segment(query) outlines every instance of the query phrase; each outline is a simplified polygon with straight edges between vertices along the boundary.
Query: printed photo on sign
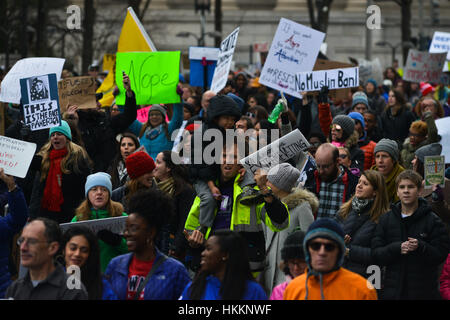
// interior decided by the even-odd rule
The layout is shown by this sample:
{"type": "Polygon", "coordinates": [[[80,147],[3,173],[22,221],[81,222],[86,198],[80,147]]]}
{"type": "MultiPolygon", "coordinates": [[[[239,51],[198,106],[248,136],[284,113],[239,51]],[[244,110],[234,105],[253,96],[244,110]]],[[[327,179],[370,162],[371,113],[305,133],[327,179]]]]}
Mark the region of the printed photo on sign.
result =
{"type": "Polygon", "coordinates": [[[30,78],[28,79],[29,97],[29,101],[33,102],[37,102],[45,100],[49,100],[49,91],[48,78],[46,77],[33,77],[35,78],[30,78]]]}

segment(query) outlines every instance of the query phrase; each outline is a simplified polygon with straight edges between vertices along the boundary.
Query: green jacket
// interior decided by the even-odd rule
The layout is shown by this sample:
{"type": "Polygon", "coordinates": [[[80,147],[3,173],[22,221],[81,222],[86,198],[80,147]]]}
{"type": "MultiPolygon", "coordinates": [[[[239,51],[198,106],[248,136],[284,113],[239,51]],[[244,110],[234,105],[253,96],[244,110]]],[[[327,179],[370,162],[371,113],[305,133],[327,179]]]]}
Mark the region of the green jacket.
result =
{"type": "MultiPolygon", "coordinates": [[[[405,170],[397,161],[388,177],[384,177],[387,191],[390,203],[394,203],[398,201],[399,199],[397,195],[397,192],[395,180],[400,173],[405,170]]],[[[369,169],[378,171],[376,164],[369,169]]]]}
{"type": "MultiPolygon", "coordinates": [[[[104,273],[109,262],[115,257],[123,254],[128,253],[128,248],[126,244],[126,240],[123,238],[119,246],[112,246],[106,243],[99,239],[98,242],[99,242],[100,256],[101,272],[104,273]]],[[[91,212],[90,220],[108,218],[110,218],[109,212],[106,210],[96,210],[92,209],[91,212]]],[[[75,216],[71,222],[78,222],[77,216],[75,216]]],[[[122,213],[122,216],[127,216],[127,213],[122,213]]]]}
{"type": "MultiPolygon", "coordinates": [[[[247,206],[240,203],[240,200],[243,194],[243,187],[250,186],[257,190],[258,189],[250,173],[247,172],[242,182],[238,182],[240,175],[235,178],[233,192],[233,204],[230,229],[239,232],[247,241],[249,245],[248,249],[249,253],[250,266],[252,271],[259,271],[264,267],[265,251],[265,241],[262,223],[263,222],[274,232],[280,231],[288,227],[289,223],[289,212],[287,206],[279,200],[275,198],[271,204],[261,203],[257,205],[247,206]]],[[[185,229],[190,230],[196,230],[199,226],[200,198],[196,197],[188,215],[185,225],[185,229]]],[[[205,240],[209,237],[211,231],[211,227],[206,231],[205,240]]]]}

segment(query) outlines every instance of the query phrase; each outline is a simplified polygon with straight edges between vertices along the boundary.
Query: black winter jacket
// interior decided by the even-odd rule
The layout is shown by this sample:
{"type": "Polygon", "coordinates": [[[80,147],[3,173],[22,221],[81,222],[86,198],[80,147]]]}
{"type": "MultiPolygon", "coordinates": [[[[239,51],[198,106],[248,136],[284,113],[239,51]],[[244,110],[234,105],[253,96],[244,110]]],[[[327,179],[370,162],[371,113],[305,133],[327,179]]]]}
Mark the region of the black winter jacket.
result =
{"type": "Polygon", "coordinates": [[[380,266],[386,266],[385,278],[382,284],[381,299],[440,299],[438,266],[445,261],[450,249],[450,239],[442,221],[431,209],[426,200],[419,198],[419,208],[410,216],[402,219],[400,202],[391,205],[391,210],[381,217],[371,244],[374,262],[380,266]],[[419,245],[416,250],[405,255],[401,255],[401,243],[408,240],[408,236],[419,240],[419,245]]]}
{"type": "Polygon", "coordinates": [[[392,116],[391,109],[388,109],[382,113],[381,118],[382,127],[383,133],[383,137],[396,141],[401,149],[404,141],[409,135],[409,129],[412,122],[416,120],[416,116],[412,112],[406,108],[402,109],[404,110],[399,110],[396,116],[392,116]]]}

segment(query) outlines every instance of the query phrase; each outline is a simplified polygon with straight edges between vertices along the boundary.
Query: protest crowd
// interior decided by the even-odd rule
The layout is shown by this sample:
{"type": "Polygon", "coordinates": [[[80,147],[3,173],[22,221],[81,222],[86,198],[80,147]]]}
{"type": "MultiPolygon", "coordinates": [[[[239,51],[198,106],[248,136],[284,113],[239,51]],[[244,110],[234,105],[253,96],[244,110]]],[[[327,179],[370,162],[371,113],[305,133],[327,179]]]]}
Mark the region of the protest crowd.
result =
{"type": "MultiPolygon", "coordinates": [[[[106,103],[102,100],[106,94],[91,94],[95,104],[88,107],[59,98],[60,122],[45,121],[32,128],[22,112],[49,112],[33,107],[32,101],[52,96],[52,80],[31,82],[30,96],[23,88],[21,102],[5,104],[8,121],[4,137],[34,144],[36,148],[22,177],[7,173],[4,165],[0,169],[0,201],[5,210],[0,219],[0,297],[5,299],[112,300],[429,300],[450,299],[450,168],[445,169],[445,161],[428,163],[429,156],[440,157],[443,149],[437,123],[450,115],[450,87],[448,83],[404,80],[401,75],[405,71],[394,66],[385,67],[382,83],[371,78],[337,89],[323,85],[313,91],[300,90],[294,95],[261,83],[262,71],[251,72],[239,67],[229,70],[221,88],[191,85],[188,73],[176,72],[177,80],[169,88],[171,99],[159,92],[158,103],[141,103],[145,91],[127,70],[119,69],[118,53],[112,99],[106,103]],[[290,155],[266,166],[244,161],[274,145],[290,155]],[[445,172],[442,182],[428,182],[427,173],[437,165],[445,172]],[[304,147],[293,148],[299,140],[304,147]]],[[[66,64],[62,67],[61,82],[79,76],[93,77],[96,92],[108,80],[98,63],[78,74],[66,64]]],[[[1,142],[0,155],[6,152],[1,142]]]]}

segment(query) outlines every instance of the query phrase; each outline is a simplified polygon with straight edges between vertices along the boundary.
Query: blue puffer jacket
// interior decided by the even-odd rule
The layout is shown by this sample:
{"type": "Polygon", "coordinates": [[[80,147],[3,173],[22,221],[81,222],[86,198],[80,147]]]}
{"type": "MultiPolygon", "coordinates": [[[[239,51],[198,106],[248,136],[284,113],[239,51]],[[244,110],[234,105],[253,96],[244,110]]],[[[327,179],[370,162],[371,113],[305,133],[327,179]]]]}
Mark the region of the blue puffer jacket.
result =
{"type": "MultiPolygon", "coordinates": [[[[169,258],[161,264],[148,281],[144,289],[144,300],[177,300],[180,296],[187,284],[191,281],[187,271],[183,264],[173,258],[169,258]]],[[[114,292],[119,300],[126,300],[129,268],[133,255],[133,252],[113,258],[106,269],[105,276],[109,281],[114,292]]],[[[161,252],[156,249],[156,253],[155,264],[162,256],[161,252]]]]}
{"type": "Polygon", "coordinates": [[[9,271],[9,260],[11,240],[14,235],[22,229],[25,224],[28,217],[28,209],[23,192],[18,186],[17,191],[7,193],[9,208],[9,213],[4,217],[0,217],[0,297],[4,298],[6,290],[11,283],[11,275],[9,271]]]}
{"type": "MultiPolygon", "coordinates": [[[[144,146],[148,154],[155,160],[158,154],[159,153],[165,150],[172,150],[173,146],[173,141],[167,138],[163,128],[161,126],[161,131],[157,137],[153,139],[148,139],[147,134],[151,129],[149,126],[140,138],[139,135],[143,124],[137,120],[135,120],[128,129],[139,138],[140,144],[144,146]]],[[[173,104],[173,115],[171,120],[168,125],[168,134],[170,138],[173,132],[181,127],[183,120],[183,104],[182,103],[178,104],[173,104]]]]}

